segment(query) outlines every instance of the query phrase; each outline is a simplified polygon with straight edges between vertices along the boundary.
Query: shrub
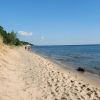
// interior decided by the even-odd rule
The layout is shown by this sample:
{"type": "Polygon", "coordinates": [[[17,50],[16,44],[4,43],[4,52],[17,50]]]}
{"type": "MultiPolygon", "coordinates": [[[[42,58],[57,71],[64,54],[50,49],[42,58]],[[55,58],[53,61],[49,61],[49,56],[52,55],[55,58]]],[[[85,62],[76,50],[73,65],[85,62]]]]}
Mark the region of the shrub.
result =
{"type": "MultiPolygon", "coordinates": [[[[3,39],[2,38],[3,41],[2,42],[9,45],[17,45],[15,46],[23,45],[30,44],[30,43],[22,41],[20,41],[17,37],[17,33],[14,32],[14,31],[7,33],[1,25],[0,27],[0,35],[3,39]]],[[[32,44],[31,43],[31,45],[32,45],[32,44]]]]}
{"type": "Polygon", "coordinates": [[[3,38],[0,34],[0,43],[3,43],[3,38]]]}

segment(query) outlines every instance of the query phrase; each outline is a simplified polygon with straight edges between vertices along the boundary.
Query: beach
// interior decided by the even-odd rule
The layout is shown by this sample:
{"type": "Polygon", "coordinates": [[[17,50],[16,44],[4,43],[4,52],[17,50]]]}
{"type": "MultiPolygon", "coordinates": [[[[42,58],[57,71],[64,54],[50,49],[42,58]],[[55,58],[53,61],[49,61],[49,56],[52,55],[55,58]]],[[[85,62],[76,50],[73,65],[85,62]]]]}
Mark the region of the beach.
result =
{"type": "Polygon", "coordinates": [[[100,76],[96,75],[93,75],[89,73],[83,73],[66,69],[63,68],[51,61],[43,57],[38,54],[25,50],[24,47],[11,47],[3,45],[4,46],[0,46],[0,100],[100,100],[100,86],[99,84],[100,80],[100,76]]]}

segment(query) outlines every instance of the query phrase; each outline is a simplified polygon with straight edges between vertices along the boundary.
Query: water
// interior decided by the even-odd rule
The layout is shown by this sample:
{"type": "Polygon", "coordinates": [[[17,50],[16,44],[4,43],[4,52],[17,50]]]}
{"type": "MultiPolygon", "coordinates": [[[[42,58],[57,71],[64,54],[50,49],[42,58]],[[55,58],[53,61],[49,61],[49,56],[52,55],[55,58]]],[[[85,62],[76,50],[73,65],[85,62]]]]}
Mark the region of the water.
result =
{"type": "Polygon", "coordinates": [[[33,47],[33,51],[39,53],[56,61],[65,65],[65,66],[69,65],[70,67],[75,69],[79,67],[83,67],[84,68],[88,71],[98,74],[100,74],[100,45],[66,45],[60,46],[61,45],[57,46],[35,46],[33,47]]]}

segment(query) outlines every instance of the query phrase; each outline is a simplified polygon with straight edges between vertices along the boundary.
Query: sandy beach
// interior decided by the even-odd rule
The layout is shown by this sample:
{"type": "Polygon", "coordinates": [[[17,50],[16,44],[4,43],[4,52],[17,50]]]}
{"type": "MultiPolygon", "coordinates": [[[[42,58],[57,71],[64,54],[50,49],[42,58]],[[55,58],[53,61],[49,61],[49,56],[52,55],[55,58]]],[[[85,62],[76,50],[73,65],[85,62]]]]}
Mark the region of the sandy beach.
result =
{"type": "Polygon", "coordinates": [[[24,48],[23,47],[13,48],[9,47],[4,45],[5,46],[0,46],[0,100],[100,100],[100,87],[99,82],[100,76],[93,75],[93,77],[88,73],[81,73],[69,70],[62,68],[58,65],[47,59],[37,54],[24,50],[24,48]]]}

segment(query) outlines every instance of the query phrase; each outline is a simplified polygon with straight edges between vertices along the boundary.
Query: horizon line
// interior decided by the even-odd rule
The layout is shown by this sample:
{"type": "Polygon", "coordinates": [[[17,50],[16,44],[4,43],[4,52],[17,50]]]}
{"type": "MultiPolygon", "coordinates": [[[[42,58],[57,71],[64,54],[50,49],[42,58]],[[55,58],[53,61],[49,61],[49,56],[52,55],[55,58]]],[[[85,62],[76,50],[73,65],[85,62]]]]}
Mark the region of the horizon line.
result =
{"type": "Polygon", "coordinates": [[[100,45],[100,43],[98,44],[54,44],[42,45],[37,45],[33,44],[33,46],[80,46],[81,45],[85,46],[88,45],[86,46],[91,45],[100,45]]]}

